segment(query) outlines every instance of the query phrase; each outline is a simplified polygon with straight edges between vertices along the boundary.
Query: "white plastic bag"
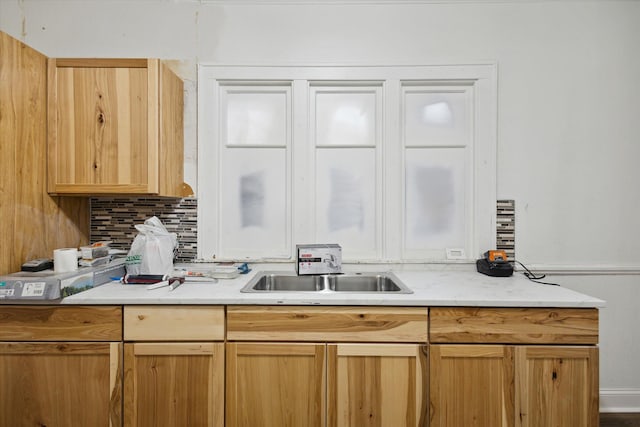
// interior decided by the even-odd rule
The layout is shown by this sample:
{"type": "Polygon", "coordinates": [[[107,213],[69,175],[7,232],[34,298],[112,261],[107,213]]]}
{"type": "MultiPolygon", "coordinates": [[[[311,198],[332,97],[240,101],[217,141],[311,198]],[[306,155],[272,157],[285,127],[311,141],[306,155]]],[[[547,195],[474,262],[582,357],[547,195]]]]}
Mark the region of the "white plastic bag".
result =
{"type": "Polygon", "coordinates": [[[178,246],[176,233],[169,233],[158,217],[153,216],[141,224],[135,226],[139,232],[132,244],[126,260],[126,265],[127,273],[132,275],[145,274],[151,274],[162,275],[171,273],[173,266],[174,253],[178,246]]]}

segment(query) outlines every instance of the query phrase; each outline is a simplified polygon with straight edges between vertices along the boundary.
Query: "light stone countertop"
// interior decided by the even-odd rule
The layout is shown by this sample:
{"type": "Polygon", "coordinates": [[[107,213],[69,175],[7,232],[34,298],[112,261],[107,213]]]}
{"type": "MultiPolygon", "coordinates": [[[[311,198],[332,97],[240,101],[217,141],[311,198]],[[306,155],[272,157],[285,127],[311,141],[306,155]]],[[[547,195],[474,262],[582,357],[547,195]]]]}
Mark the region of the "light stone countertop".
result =
{"type": "Polygon", "coordinates": [[[543,285],[530,281],[519,272],[508,278],[489,277],[476,272],[474,266],[467,265],[455,268],[425,269],[409,265],[398,268],[356,266],[355,270],[376,272],[391,271],[415,293],[409,294],[369,293],[351,293],[327,291],[315,292],[240,293],[241,288],[260,271],[293,271],[293,264],[275,264],[269,265],[251,266],[252,271],[233,279],[219,279],[217,283],[203,282],[186,282],[172,291],[167,287],[147,291],[146,285],[124,285],[117,282],[111,282],[63,299],[62,304],[120,305],[124,304],[221,305],[342,305],[411,306],[467,306],[490,307],[556,307],[599,308],[605,306],[605,301],[559,286],[543,285]]]}

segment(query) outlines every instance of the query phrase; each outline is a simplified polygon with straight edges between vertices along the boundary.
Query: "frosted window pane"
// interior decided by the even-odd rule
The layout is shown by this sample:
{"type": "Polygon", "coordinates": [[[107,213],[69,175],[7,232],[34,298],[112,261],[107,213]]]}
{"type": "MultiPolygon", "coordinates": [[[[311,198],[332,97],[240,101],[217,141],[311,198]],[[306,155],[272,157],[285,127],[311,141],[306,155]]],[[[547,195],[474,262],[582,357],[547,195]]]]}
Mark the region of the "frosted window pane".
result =
{"type": "Polygon", "coordinates": [[[287,116],[288,92],[247,92],[227,91],[226,96],[226,110],[223,106],[223,115],[226,111],[226,120],[222,120],[223,125],[226,124],[226,145],[287,145],[287,116]]]}
{"type": "Polygon", "coordinates": [[[420,91],[413,89],[404,91],[404,120],[405,142],[406,146],[452,145],[463,146],[469,144],[471,135],[470,129],[470,115],[468,111],[468,100],[469,92],[420,91]]]}
{"type": "Polygon", "coordinates": [[[465,247],[465,200],[466,196],[465,179],[465,149],[407,149],[406,153],[405,198],[405,250],[426,250],[465,247]]]}
{"type": "Polygon", "coordinates": [[[288,212],[286,152],[284,149],[261,149],[239,149],[227,150],[224,154],[220,178],[221,182],[220,215],[220,251],[226,256],[243,256],[254,255],[273,256],[290,256],[287,226],[290,216],[288,212]]]}
{"type": "Polygon", "coordinates": [[[339,93],[316,91],[315,96],[315,115],[316,145],[374,145],[376,141],[376,121],[376,92],[358,93],[339,93]]]}
{"type": "Polygon", "coordinates": [[[376,237],[376,167],[375,149],[358,149],[316,150],[316,242],[339,242],[347,252],[374,256],[378,245],[376,237]]]}
{"type": "Polygon", "coordinates": [[[247,174],[240,176],[240,188],[239,192],[241,216],[241,227],[246,228],[254,226],[257,227],[263,227],[265,224],[264,220],[265,212],[265,195],[266,191],[265,184],[266,172],[264,170],[247,174]]]}

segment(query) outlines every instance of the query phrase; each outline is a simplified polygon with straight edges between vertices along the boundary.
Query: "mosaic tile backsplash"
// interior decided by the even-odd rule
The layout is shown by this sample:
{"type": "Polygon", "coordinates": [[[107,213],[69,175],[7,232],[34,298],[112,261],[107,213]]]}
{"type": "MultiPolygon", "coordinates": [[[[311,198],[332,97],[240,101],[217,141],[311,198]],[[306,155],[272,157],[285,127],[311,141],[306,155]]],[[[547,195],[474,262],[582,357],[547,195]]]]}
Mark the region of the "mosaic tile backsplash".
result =
{"type": "MultiPolygon", "coordinates": [[[[91,198],[91,227],[90,234],[91,242],[109,240],[113,242],[111,247],[128,250],[137,233],[134,225],[143,223],[146,219],[156,215],[170,232],[175,232],[178,236],[179,246],[176,261],[185,262],[197,259],[197,198],[176,199],[156,198],[139,198],[123,197],[121,198],[91,198]]],[[[515,260],[515,200],[497,200],[497,219],[496,223],[497,249],[505,250],[510,261],[515,260]]]]}
{"type": "Polygon", "coordinates": [[[496,249],[505,251],[510,262],[515,260],[515,200],[498,200],[497,203],[496,233],[497,239],[497,245],[496,249]]]}
{"type": "Polygon", "coordinates": [[[128,250],[138,232],[135,228],[135,224],[142,224],[147,219],[153,216],[157,216],[169,231],[177,234],[179,245],[176,258],[177,262],[191,261],[197,257],[197,198],[176,199],[156,198],[139,198],[124,197],[120,198],[91,198],[91,217],[90,236],[91,242],[110,240],[114,248],[128,250]]]}

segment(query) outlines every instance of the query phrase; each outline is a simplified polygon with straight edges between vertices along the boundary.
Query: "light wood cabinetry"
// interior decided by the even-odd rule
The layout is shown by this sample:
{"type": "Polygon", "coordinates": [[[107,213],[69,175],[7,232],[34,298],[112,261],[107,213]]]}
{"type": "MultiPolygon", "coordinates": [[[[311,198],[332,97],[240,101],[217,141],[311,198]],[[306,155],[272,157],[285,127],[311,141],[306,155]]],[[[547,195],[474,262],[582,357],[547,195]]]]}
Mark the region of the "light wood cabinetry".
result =
{"type": "Polygon", "coordinates": [[[190,190],[183,186],[183,83],[163,62],[156,59],[51,59],[48,64],[48,191],[52,194],[90,195],[113,194],[155,195],[180,197],[190,190]]]}
{"type": "Polygon", "coordinates": [[[326,345],[319,343],[227,343],[226,396],[226,426],[260,426],[298,426],[321,427],[325,426],[326,409],[325,389],[326,379],[326,345]]]}
{"type": "Polygon", "coordinates": [[[466,425],[523,427],[557,425],[572,427],[598,427],[598,350],[596,346],[598,333],[598,314],[596,309],[542,309],[430,308],[430,407],[431,427],[440,427],[466,425]],[[501,345],[484,345],[484,343],[501,342],[501,345]]]}
{"type": "Polygon", "coordinates": [[[514,383],[513,348],[504,346],[467,345],[430,345],[430,411],[431,427],[459,426],[514,427],[514,383]]]}
{"type": "Polygon", "coordinates": [[[223,341],[225,336],[225,312],[223,307],[216,306],[124,306],[124,341],[223,341]]]}
{"type": "Polygon", "coordinates": [[[52,197],[47,194],[47,113],[46,108],[47,86],[47,57],[1,31],[0,32],[0,219],[0,235],[3,241],[0,247],[0,275],[19,271],[22,263],[30,259],[51,257],[54,248],[79,246],[89,242],[89,206],[86,198],[52,197]]]}
{"type": "Polygon", "coordinates": [[[426,345],[410,344],[328,344],[328,425],[337,427],[362,426],[421,426],[426,424],[427,414],[427,405],[426,394],[427,386],[426,345]]]}
{"type": "Polygon", "coordinates": [[[343,342],[426,342],[428,330],[427,321],[427,309],[416,307],[371,307],[363,306],[337,307],[333,306],[313,307],[279,306],[229,306],[227,310],[227,339],[235,341],[243,340],[250,341],[320,341],[343,342]]]}
{"type": "Polygon", "coordinates": [[[195,343],[124,343],[124,354],[125,375],[124,398],[124,426],[223,426],[224,343],[195,343]]]}
{"type": "Polygon", "coordinates": [[[598,340],[598,310],[589,308],[563,308],[559,309],[543,308],[501,308],[439,307],[430,309],[430,343],[518,343],[541,344],[596,344],[598,340]]]}
{"type": "Polygon", "coordinates": [[[428,328],[426,308],[383,307],[274,307],[234,306],[227,310],[227,339],[231,341],[227,345],[227,426],[275,426],[326,425],[334,426],[371,425],[415,426],[424,424],[426,416],[425,400],[427,381],[426,357],[423,352],[428,328]]]}
{"type": "Polygon", "coordinates": [[[211,427],[224,425],[224,374],[225,360],[224,335],[224,308],[207,306],[126,306],[124,314],[124,426],[152,426],[165,425],[206,426],[211,427]]]}
{"type": "Polygon", "coordinates": [[[599,427],[598,348],[593,346],[522,346],[516,348],[516,421],[516,427],[542,427],[552,425],[571,427],[599,427]]]}
{"type": "Polygon", "coordinates": [[[156,426],[161,425],[217,426],[411,426],[544,427],[552,425],[567,427],[598,427],[598,314],[596,309],[500,308],[333,307],[275,306],[80,306],[0,305],[0,422],[0,426],[26,425],[156,426]]]}
{"type": "Polygon", "coordinates": [[[69,426],[75,425],[108,426],[121,426],[122,379],[121,307],[3,306],[0,318],[0,409],[0,426],[32,425],[69,426]]]}

